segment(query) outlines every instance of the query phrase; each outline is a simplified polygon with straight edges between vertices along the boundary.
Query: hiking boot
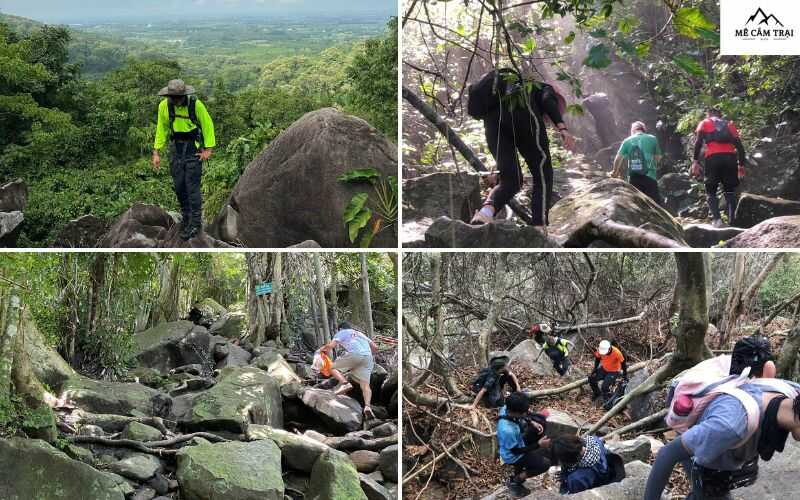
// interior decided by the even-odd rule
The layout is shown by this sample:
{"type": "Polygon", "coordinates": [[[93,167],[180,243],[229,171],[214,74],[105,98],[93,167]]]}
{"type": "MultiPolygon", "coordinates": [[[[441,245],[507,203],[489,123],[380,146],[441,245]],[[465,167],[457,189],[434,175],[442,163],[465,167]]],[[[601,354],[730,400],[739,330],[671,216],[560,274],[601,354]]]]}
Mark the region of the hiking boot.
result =
{"type": "Polygon", "coordinates": [[[506,482],[506,486],[511,494],[516,498],[524,497],[528,495],[532,492],[524,486],[523,483],[512,480],[514,479],[510,479],[506,482]]]}
{"type": "Polygon", "coordinates": [[[190,240],[195,237],[200,233],[200,226],[192,224],[187,227],[183,228],[181,234],[182,240],[186,241],[190,240]]]}
{"type": "Polygon", "coordinates": [[[179,233],[180,238],[185,241],[189,240],[191,238],[190,233],[192,230],[193,226],[184,224],[184,226],[183,224],[179,233]]]}
{"type": "Polygon", "coordinates": [[[471,225],[479,225],[488,224],[494,221],[494,217],[488,216],[482,213],[478,209],[470,222],[471,225]]]}
{"type": "Polygon", "coordinates": [[[725,223],[721,220],[723,219],[713,219],[712,222],[712,226],[715,228],[723,228],[725,227],[725,223]]]}

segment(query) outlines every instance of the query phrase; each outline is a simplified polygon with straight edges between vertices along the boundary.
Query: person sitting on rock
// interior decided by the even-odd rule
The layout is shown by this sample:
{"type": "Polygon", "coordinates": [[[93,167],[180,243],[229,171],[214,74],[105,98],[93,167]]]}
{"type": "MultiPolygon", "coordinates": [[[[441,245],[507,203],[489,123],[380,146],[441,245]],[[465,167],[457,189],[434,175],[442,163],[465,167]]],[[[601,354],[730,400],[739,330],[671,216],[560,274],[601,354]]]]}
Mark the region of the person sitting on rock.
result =
{"type": "Polygon", "coordinates": [[[552,439],[551,454],[554,462],[561,465],[560,478],[560,494],[574,494],[610,483],[613,473],[608,460],[608,453],[602,440],[594,436],[579,437],[575,435],[563,435],[552,439]]]}
{"type": "Polygon", "coordinates": [[[542,414],[529,414],[530,400],[523,392],[514,392],[506,399],[505,404],[500,410],[496,429],[497,439],[501,461],[505,464],[513,465],[513,474],[506,484],[510,492],[516,497],[522,497],[531,493],[524,485],[525,479],[545,473],[551,467],[547,452],[550,442],[549,438],[545,436],[546,416],[542,414]]]}
{"type": "Polygon", "coordinates": [[[723,119],[721,111],[717,107],[708,108],[706,117],[698,126],[696,130],[696,140],[694,152],[694,159],[691,172],[693,177],[699,178],[701,174],[700,156],[705,143],[705,188],[713,227],[724,227],[721,217],[717,192],[719,184],[723,185],[725,199],[727,204],[728,223],[733,224],[737,202],[736,191],[740,181],[745,175],[746,154],[737,129],[732,121],[723,119]]]}
{"type": "Polygon", "coordinates": [[[489,366],[481,369],[472,384],[472,389],[476,396],[470,407],[475,410],[480,403],[489,408],[497,408],[503,406],[505,398],[504,392],[504,388],[507,384],[511,387],[513,391],[520,391],[521,387],[515,374],[508,369],[509,357],[505,355],[497,355],[490,358],[489,366]]]}
{"type": "Polygon", "coordinates": [[[627,364],[624,355],[618,348],[613,346],[608,340],[601,340],[598,350],[594,352],[595,360],[594,368],[588,379],[589,384],[593,393],[592,402],[602,395],[604,404],[612,398],[611,389],[615,384],[620,375],[627,380],[627,364]],[[599,381],[602,381],[602,386],[598,387],[599,381]]]}
{"type": "Polygon", "coordinates": [[[532,210],[532,225],[540,229],[547,225],[553,185],[553,169],[545,118],[549,118],[557,129],[568,149],[573,149],[574,141],[562,119],[566,102],[551,85],[523,78],[515,69],[504,68],[489,72],[469,88],[468,111],[471,117],[483,120],[488,148],[495,159],[499,173],[499,181],[472,219],[470,224],[486,224],[494,221],[495,215],[507,205],[521,189],[523,184],[523,172],[518,159],[517,150],[523,156],[533,177],[532,210]]]}
{"type": "Polygon", "coordinates": [[[736,341],[731,357],[730,374],[740,374],[749,366],[752,381],[737,387],[758,404],[758,429],[747,439],[749,418],[743,403],[734,395],[720,394],[709,403],[695,423],[687,430],[660,450],[653,465],[646,485],[645,500],[659,500],[676,464],[683,463],[693,489],[686,500],[729,500],[733,498],[730,493],[731,489],[752,484],[757,479],[759,454],[763,460],[770,460],[775,452],[782,452],[790,432],[795,441],[800,441],[800,385],[775,378],[776,370],[768,339],[756,335],[736,341]],[[787,397],[779,385],[786,384],[798,394],[793,398],[787,397]]]}
{"type": "Polygon", "coordinates": [[[648,134],[646,125],[640,121],[636,121],[631,126],[631,135],[623,141],[614,161],[612,176],[622,179],[624,176],[625,164],[627,164],[627,177],[629,183],[658,204],[662,205],[657,178],[657,167],[663,156],[659,143],[655,136],[648,134]]]}
{"type": "Polygon", "coordinates": [[[201,309],[201,306],[199,302],[195,302],[189,312],[186,318],[189,322],[190,321],[196,325],[200,325],[200,323],[203,317],[203,313],[201,309]]]}
{"type": "Polygon", "coordinates": [[[539,330],[546,336],[541,345],[540,357],[542,352],[546,353],[551,360],[554,368],[560,376],[564,376],[571,365],[571,363],[568,357],[569,353],[569,346],[574,344],[568,340],[557,336],[552,333],[552,329],[549,324],[544,323],[539,325],[539,330]]]}
{"type": "Polygon", "coordinates": [[[354,329],[348,322],[341,322],[338,331],[332,340],[319,349],[330,356],[335,346],[342,346],[347,353],[335,359],[330,371],[331,375],[341,384],[336,391],[336,395],[345,394],[352,390],[352,386],[341,372],[348,372],[350,376],[360,387],[363,395],[365,416],[374,420],[375,416],[370,406],[372,393],[370,387],[371,375],[374,365],[373,355],[379,351],[377,345],[363,333],[354,329]]]}

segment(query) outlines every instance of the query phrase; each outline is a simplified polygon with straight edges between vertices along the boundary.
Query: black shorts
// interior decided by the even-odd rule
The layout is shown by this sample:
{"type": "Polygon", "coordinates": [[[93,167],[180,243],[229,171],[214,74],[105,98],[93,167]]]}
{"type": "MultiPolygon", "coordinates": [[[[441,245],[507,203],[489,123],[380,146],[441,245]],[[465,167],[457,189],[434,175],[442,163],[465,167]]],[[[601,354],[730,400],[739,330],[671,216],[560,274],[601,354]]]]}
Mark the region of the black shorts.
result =
{"type": "Polygon", "coordinates": [[[545,472],[549,469],[551,464],[546,451],[540,448],[535,450],[529,451],[519,460],[513,464],[514,468],[514,474],[518,475],[524,470],[527,476],[531,477],[539,475],[545,472]]]}
{"type": "Polygon", "coordinates": [[[738,168],[738,159],[736,154],[732,153],[719,153],[706,158],[705,167],[705,184],[715,186],[722,184],[726,192],[734,192],[739,185],[738,168]]]}
{"type": "Polygon", "coordinates": [[[635,174],[630,174],[630,184],[649,197],[659,205],[662,205],[658,182],[650,177],[645,175],[635,174]]]}

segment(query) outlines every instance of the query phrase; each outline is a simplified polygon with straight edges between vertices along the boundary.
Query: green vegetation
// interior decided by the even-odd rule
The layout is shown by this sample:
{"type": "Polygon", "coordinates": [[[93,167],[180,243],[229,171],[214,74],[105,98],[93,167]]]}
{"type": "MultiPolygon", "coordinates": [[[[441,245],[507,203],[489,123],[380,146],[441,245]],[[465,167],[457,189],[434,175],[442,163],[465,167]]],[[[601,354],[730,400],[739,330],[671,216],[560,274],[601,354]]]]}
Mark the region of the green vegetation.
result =
{"type": "Polygon", "coordinates": [[[398,187],[396,176],[383,177],[376,169],[369,168],[352,170],[339,177],[339,181],[364,184],[371,184],[375,195],[373,199],[369,199],[369,193],[363,192],[356,194],[351,200],[342,216],[345,225],[348,229],[349,237],[352,244],[360,238],[359,243],[360,247],[368,247],[376,234],[395,225],[397,221],[398,187]],[[374,211],[378,216],[370,229],[366,227],[371,219],[374,211]],[[366,205],[371,201],[372,207],[366,205]]]}
{"type": "Polygon", "coordinates": [[[147,158],[152,146],[159,90],[172,78],[182,78],[196,87],[216,123],[217,152],[204,169],[205,218],[215,216],[248,163],[285,128],[309,111],[331,106],[366,119],[394,141],[397,135],[396,102],[396,19],[384,26],[368,21],[260,24],[256,21],[234,24],[199,22],[189,29],[177,23],[154,26],[95,26],[83,32],[41,25],[14,16],[0,16],[0,143],[0,174],[4,180],[22,177],[30,186],[30,200],[19,245],[50,246],[59,230],[67,221],[89,213],[110,221],[138,201],[157,204],[169,210],[177,209],[168,168],[156,173],[150,169],[147,158]]]}

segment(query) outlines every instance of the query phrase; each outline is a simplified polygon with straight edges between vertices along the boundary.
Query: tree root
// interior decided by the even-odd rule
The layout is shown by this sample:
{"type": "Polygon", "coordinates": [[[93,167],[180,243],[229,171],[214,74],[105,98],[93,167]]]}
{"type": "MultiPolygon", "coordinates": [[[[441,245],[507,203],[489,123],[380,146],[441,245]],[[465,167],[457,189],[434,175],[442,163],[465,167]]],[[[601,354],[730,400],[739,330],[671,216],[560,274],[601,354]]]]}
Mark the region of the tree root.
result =
{"type": "Polygon", "coordinates": [[[160,456],[171,456],[177,454],[179,450],[167,449],[167,447],[173,446],[190,440],[196,437],[200,437],[213,442],[224,442],[229,441],[216,435],[204,432],[195,433],[179,436],[175,438],[161,441],[145,442],[128,439],[111,439],[102,437],[88,436],[68,436],[67,440],[72,443],[79,444],[95,444],[113,447],[123,447],[130,448],[145,453],[160,456]]]}
{"type": "Polygon", "coordinates": [[[603,436],[603,440],[608,440],[613,437],[628,433],[632,431],[655,423],[661,420],[666,416],[668,409],[666,408],[654,414],[617,429],[614,430],[603,436]]]}
{"type": "Polygon", "coordinates": [[[177,423],[157,417],[132,417],[110,414],[99,414],[91,413],[78,409],[67,409],[68,413],[65,413],[63,408],[57,408],[61,421],[71,427],[83,425],[95,425],[107,432],[121,432],[130,422],[136,422],[156,428],[165,436],[171,435],[171,431],[167,428],[167,424],[174,428],[177,423]]]}

